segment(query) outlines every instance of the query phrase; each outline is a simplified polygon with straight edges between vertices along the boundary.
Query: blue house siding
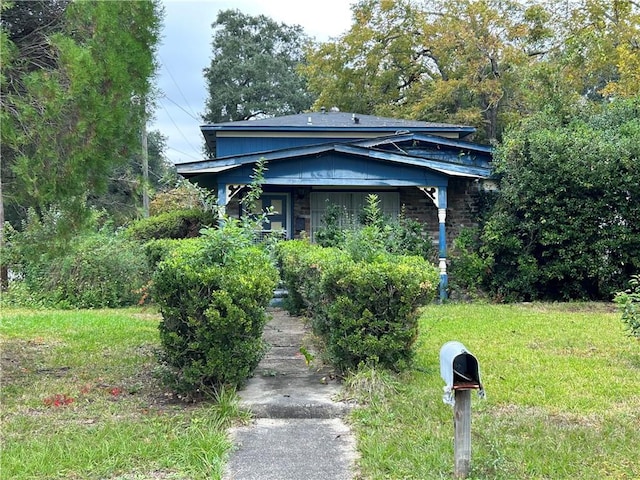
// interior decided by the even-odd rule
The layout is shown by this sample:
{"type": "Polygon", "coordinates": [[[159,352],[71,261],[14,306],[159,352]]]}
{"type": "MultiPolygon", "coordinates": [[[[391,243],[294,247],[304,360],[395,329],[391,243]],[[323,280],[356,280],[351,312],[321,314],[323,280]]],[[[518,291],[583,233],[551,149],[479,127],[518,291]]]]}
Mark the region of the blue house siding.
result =
{"type": "MultiPolygon", "coordinates": [[[[217,141],[216,152],[216,157],[224,157],[277,150],[298,147],[310,145],[310,140],[308,136],[301,136],[294,137],[289,136],[275,137],[271,136],[241,137],[219,137],[217,141]]],[[[329,136],[325,138],[321,137],[313,137],[312,144],[333,144],[333,143],[354,141],[362,138],[357,136],[343,137],[329,136]]]]}
{"type": "MultiPolygon", "coordinates": [[[[417,166],[406,165],[401,166],[386,162],[341,155],[335,153],[316,157],[299,157],[271,163],[267,163],[268,173],[264,180],[264,185],[288,185],[303,186],[307,185],[324,186],[437,186],[447,187],[448,181],[447,177],[417,166]]],[[[250,183],[250,177],[253,173],[253,164],[240,166],[217,175],[218,181],[223,184],[245,184],[250,183]]]]}

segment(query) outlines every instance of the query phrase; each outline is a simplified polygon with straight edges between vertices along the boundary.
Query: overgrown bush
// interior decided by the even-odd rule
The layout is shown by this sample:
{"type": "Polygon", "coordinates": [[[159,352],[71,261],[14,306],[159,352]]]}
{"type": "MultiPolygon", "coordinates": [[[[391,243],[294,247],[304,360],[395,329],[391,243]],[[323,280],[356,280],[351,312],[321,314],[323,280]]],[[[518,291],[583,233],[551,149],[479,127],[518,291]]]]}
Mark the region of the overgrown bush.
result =
{"type": "Polygon", "coordinates": [[[332,362],[342,370],[356,369],[360,364],[377,365],[395,370],[402,370],[410,364],[414,353],[413,345],[417,336],[418,307],[434,300],[439,278],[435,267],[419,256],[389,256],[377,258],[374,262],[354,261],[330,265],[322,276],[323,304],[326,310],[327,326],[326,331],[327,351],[332,362]]]}
{"type": "Polygon", "coordinates": [[[354,253],[359,252],[362,256],[374,255],[378,252],[385,252],[403,255],[419,255],[428,260],[436,258],[436,251],[433,240],[425,224],[406,217],[404,208],[397,219],[386,218],[379,207],[379,199],[375,193],[367,196],[367,203],[356,219],[349,215],[342,206],[331,204],[327,205],[325,213],[321,220],[321,226],[315,234],[315,240],[320,246],[344,248],[354,253]]]}
{"type": "Polygon", "coordinates": [[[202,237],[183,243],[160,262],[154,276],[154,296],[160,307],[163,319],[160,325],[160,335],[163,348],[163,358],[167,366],[167,379],[176,392],[185,396],[209,395],[222,385],[239,386],[250,375],[265,351],[262,334],[267,318],[266,310],[278,280],[278,272],[264,248],[252,245],[247,232],[229,220],[222,229],[205,231],[202,237]]]}
{"type": "MultiPolygon", "coordinates": [[[[342,370],[356,369],[361,363],[399,370],[407,366],[411,361],[417,329],[418,307],[433,300],[437,289],[439,276],[435,267],[420,256],[399,256],[386,253],[382,250],[369,250],[363,255],[352,256],[356,249],[347,252],[336,248],[326,248],[303,241],[289,241],[279,245],[277,253],[283,276],[291,297],[290,303],[285,303],[285,308],[291,308],[293,313],[303,311],[310,316],[314,332],[324,340],[329,360],[342,370]]],[[[364,238],[375,234],[375,227],[366,227],[364,238]]]]}
{"type": "Polygon", "coordinates": [[[475,228],[464,228],[454,240],[452,249],[449,256],[450,261],[449,274],[450,283],[449,284],[452,298],[468,297],[470,299],[475,299],[485,296],[486,288],[487,275],[489,268],[488,262],[479,253],[480,244],[479,239],[479,229],[475,228]]]}
{"type": "Polygon", "coordinates": [[[144,249],[149,268],[153,271],[161,261],[168,257],[170,253],[178,248],[182,244],[193,239],[158,239],[156,240],[151,240],[145,243],[144,244],[144,249]]]}
{"type": "Polygon", "coordinates": [[[505,135],[495,154],[496,173],[501,177],[498,199],[481,235],[483,256],[489,266],[487,279],[492,292],[497,298],[519,300],[545,299],[550,300],[609,300],[615,292],[625,288],[624,282],[640,268],[640,126],[638,119],[640,97],[605,103],[599,111],[586,109],[569,122],[564,118],[544,111],[531,116],[505,135]]]}
{"type": "Polygon", "coordinates": [[[640,339],[640,275],[634,275],[629,283],[631,287],[626,291],[617,293],[615,300],[622,313],[622,320],[625,324],[630,335],[640,339]]]}
{"type": "Polygon", "coordinates": [[[9,242],[3,253],[3,261],[6,259],[14,277],[10,284],[8,296],[9,301],[36,306],[52,306],[68,308],[96,308],[128,306],[139,302],[144,288],[150,279],[143,248],[136,242],[128,240],[107,225],[98,230],[96,224],[100,214],[96,212],[93,226],[89,225],[84,231],[64,239],[58,236],[63,218],[53,212],[40,218],[32,214],[19,231],[9,229],[9,242]]]}
{"type": "Polygon", "coordinates": [[[145,260],[143,248],[135,242],[129,241],[117,235],[107,234],[95,234],[81,237],[72,252],[52,261],[48,268],[48,274],[42,279],[41,288],[54,298],[55,303],[64,304],[78,308],[109,308],[133,305],[141,301],[141,291],[148,282],[150,277],[145,260]]]}
{"type": "Polygon", "coordinates": [[[176,187],[169,190],[157,193],[150,202],[149,208],[151,216],[157,216],[166,213],[179,210],[206,210],[215,211],[217,202],[210,191],[186,180],[182,180],[176,187]]]}
{"type": "Polygon", "coordinates": [[[349,217],[344,207],[331,203],[327,203],[324,214],[320,220],[321,225],[315,233],[315,240],[320,246],[327,247],[337,247],[343,245],[345,238],[345,232],[355,226],[354,220],[349,217]]]}
{"type": "Polygon", "coordinates": [[[211,212],[200,209],[185,209],[166,212],[136,221],[127,230],[127,235],[136,240],[143,241],[166,238],[170,239],[191,238],[198,236],[201,229],[207,227],[211,226],[217,221],[217,217],[211,212]]]}
{"type": "Polygon", "coordinates": [[[435,260],[437,257],[437,251],[433,239],[428,231],[426,224],[406,217],[403,209],[398,219],[390,223],[389,233],[386,240],[387,249],[392,253],[403,255],[418,255],[428,260],[435,260]]]}

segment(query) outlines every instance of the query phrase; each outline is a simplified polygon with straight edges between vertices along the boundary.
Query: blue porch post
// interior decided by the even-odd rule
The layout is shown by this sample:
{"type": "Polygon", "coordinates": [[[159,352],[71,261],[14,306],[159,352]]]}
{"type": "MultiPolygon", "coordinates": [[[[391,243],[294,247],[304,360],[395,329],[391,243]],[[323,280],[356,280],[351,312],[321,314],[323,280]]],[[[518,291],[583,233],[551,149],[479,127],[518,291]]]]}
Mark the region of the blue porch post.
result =
{"type": "Polygon", "coordinates": [[[218,224],[221,228],[224,224],[224,216],[226,212],[227,196],[227,192],[228,184],[218,184],[217,202],[218,206],[218,213],[219,217],[218,224]]]}
{"type": "Polygon", "coordinates": [[[438,212],[438,221],[439,225],[438,234],[438,250],[440,278],[439,285],[439,297],[442,302],[447,299],[448,278],[447,271],[447,251],[446,228],[447,204],[447,186],[429,187],[417,187],[429,197],[436,207],[438,212]]]}
{"type": "Polygon", "coordinates": [[[447,271],[447,253],[446,230],[447,200],[447,187],[439,187],[437,193],[438,197],[437,202],[439,226],[439,236],[438,240],[439,244],[439,259],[440,281],[440,300],[442,301],[447,299],[448,276],[447,271]]]}

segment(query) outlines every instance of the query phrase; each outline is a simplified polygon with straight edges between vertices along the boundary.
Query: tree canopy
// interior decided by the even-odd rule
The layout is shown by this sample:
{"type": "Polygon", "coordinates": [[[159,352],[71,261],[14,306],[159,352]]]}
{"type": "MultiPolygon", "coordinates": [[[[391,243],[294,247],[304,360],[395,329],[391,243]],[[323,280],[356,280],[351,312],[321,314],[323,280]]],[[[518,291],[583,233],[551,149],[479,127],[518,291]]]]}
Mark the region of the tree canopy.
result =
{"type": "Polygon", "coordinates": [[[497,142],[509,124],[552,103],[560,110],[576,103],[586,96],[590,101],[601,101],[606,98],[634,96],[639,82],[640,49],[638,45],[638,4],[630,0],[591,0],[558,2],[547,0],[524,2],[513,0],[432,0],[428,2],[409,0],[362,0],[353,6],[354,23],[348,32],[337,38],[310,49],[307,62],[302,67],[311,91],[317,95],[316,106],[336,106],[343,110],[477,126],[482,141],[497,142]]]}
{"type": "Polygon", "coordinates": [[[125,164],[140,147],[140,127],[147,117],[140,103],[132,100],[145,98],[149,94],[155,67],[154,53],[159,37],[161,11],[156,0],[129,2],[71,2],[64,0],[41,0],[34,2],[3,3],[0,38],[2,62],[2,192],[13,216],[21,218],[30,207],[41,214],[53,205],[63,211],[81,213],[89,195],[105,192],[110,174],[116,166],[125,164]]]}
{"type": "Polygon", "coordinates": [[[264,15],[254,16],[246,15],[237,10],[225,10],[219,12],[216,20],[213,24],[212,57],[210,66],[204,70],[208,91],[204,120],[213,123],[242,120],[263,116],[274,116],[301,112],[310,107],[314,98],[307,90],[305,81],[296,69],[305,61],[304,49],[310,41],[301,27],[277,23],[264,15]]]}

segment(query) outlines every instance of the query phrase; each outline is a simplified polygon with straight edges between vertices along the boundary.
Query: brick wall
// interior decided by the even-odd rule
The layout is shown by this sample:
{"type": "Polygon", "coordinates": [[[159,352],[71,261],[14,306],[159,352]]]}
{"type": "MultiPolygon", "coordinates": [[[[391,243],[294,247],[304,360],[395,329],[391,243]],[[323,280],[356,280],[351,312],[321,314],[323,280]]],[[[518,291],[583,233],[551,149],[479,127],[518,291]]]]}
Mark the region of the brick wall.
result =
{"type": "MultiPolygon", "coordinates": [[[[451,248],[452,242],[463,227],[477,226],[478,204],[477,206],[478,184],[473,180],[451,178],[449,182],[448,193],[448,203],[446,223],[447,247],[451,248]]],[[[417,188],[409,187],[400,189],[400,203],[404,206],[405,216],[427,224],[430,234],[437,245],[439,229],[437,209],[431,198],[417,188]]]]}
{"type": "MultiPolygon", "coordinates": [[[[451,249],[452,242],[462,227],[476,226],[478,213],[478,183],[471,179],[453,178],[449,180],[447,217],[446,221],[447,245],[451,249]]],[[[429,231],[437,246],[439,227],[437,209],[430,197],[415,187],[399,188],[400,198],[400,205],[404,207],[405,217],[427,224],[429,231]]],[[[293,204],[293,221],[294,237],[299,238],[302,230],[309,234],[311,226],[310,203],[310,188],[299,188],[292,190],[291,196],[293,204]]],[[[237,219],[239,215],[238,195],[230,201],[226,209],[227,215],[237,219]]]]}

